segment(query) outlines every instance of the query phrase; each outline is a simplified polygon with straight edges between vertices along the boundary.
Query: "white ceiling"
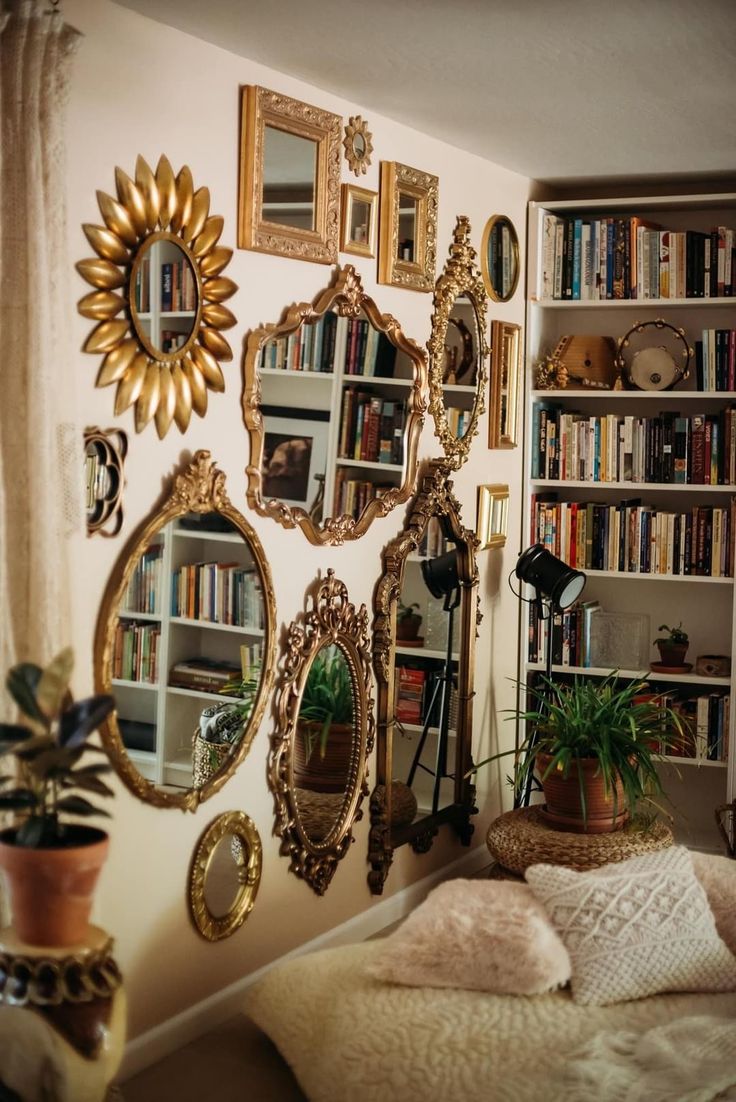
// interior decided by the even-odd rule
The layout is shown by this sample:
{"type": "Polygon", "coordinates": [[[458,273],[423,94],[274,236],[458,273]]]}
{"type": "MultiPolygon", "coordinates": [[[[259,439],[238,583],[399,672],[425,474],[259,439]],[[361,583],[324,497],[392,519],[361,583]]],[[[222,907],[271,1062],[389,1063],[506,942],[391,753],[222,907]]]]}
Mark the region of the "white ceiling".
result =
{"type": "Polygon", "coordinates": [[[728,174],[736,170],[736,0],[444,0],[160,0],[116,0],[123,6],[354,101],[358,108],[371,109],[537,180],[728,174]]]}

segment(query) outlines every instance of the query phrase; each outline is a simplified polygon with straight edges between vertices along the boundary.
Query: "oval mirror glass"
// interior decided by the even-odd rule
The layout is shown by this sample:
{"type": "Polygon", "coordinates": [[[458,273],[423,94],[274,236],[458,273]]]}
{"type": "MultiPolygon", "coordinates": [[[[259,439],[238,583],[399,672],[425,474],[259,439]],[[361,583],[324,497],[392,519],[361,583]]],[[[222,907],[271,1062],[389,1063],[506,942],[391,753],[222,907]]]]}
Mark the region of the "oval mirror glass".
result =
{"type": "Polygon", "coordinates": [[[449,315],[444,347],[445,355],[443,374],[443,394],[449,431],[458,439],[463,438],[468,430],[476,398],[480,337],[480,330],[475,303],[467,295],[457,295],[449,315]]]}
{"type": "Polygon", "coordinates": [[[235,835],[229,832],[218,841],[209,860],[204,883],[204,899],[208,912],[216,919],[222,918],[232,910],[240,891],[243,866],[243,842],[235,835]]]}
{"type": "Polygon", "coordinates": [[[348,797],[355,738],[354,705],[354,687],[349,663],[343,650],[338,644],[328,643],[318,649],[308,669],[298,714],[293,751],[293,778],[296,808],[305,836],[313,843],[323,842],[341,821],[343,808],[348,797]]]}
{"type": "Polygon", "coordinates": [[[481,251],[481,268],[488,295],[495,301],[507,302],[515,292],[519,278],[519,254],[518,239],[514,225],[507,216],[493,216],[487,223],[484,233],[481,251]]]}
{"type": "Polygon", "coordinates": [[[193,339],[198,322],[199,290],[195,269],[188,249],[179,238],[169,233],[155,233],[146,238],[140,247],[132,270],[129,293],[132,319],[138,338],[149,353],[159,360],[168,357],[180,359],[193,339]]]}

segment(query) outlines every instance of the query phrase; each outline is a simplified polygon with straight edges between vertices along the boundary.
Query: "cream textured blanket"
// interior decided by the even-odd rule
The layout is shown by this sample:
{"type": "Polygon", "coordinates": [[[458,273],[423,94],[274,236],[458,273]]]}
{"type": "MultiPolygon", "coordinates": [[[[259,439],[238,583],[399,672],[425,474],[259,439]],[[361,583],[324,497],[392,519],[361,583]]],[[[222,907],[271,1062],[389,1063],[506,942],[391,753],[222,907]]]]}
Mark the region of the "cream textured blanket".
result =
{"type": "MultiPolygon", "coordinates": [[[[531,997],[495,996],[473,991],[401,987],[371,979],[364,967],[382,948],[380,940],[303,956],[276,968],[250,991],[245,1010],[279,1048],[311,1102],[448,1102],[465,1097],[495,1102],[571,1102],[570,1057],[598,1035],[624,1032],[638,1036],[651,1029],[691,1016],[712,1015],[736,1021],[736,994],[694,995],[668,994],[602,1008],[576,1006],[567,990],[531,997]]],[[[669,1082],[668,1102],[682,1098],[697,1102],[715,1095],[679,1095],[677,1081],[669,1082]]],[[[609,1101],[603,1090],[595,1089],[586,1097],[609,1101]]]]}

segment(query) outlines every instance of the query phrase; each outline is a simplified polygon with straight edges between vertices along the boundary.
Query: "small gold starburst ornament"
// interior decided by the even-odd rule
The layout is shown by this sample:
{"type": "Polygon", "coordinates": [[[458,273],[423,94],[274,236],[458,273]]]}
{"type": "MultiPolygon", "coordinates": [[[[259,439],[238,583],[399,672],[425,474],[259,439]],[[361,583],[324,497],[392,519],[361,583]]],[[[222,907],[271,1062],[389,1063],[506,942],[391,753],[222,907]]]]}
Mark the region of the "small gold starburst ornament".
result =
{"type": "Polygon", "coordinates": [[[358,177],[366,172],[368,167],[371,163],[371,154],[373,150],[372,135],[368,129],[367,122],[359,115],[350,117],[348,123],[345,127],[345,136],[343,140],[345,155],[351,170],[358,177]]]}
{"type": "Polygon", "coordinates": [[[98,256],[79,261],[76,266],[82,277],[96,289],[78,301],[79,313],[97,323],[84,344],[85,352],[105,354],[95,385],[102,387],[117,383],[114,412],[117,416],[135,404],[135,428],[138,433],[154,418],[159,437],[164,438],[173,421],[183,433],[187,428],[193,411],[203,417],[207,408],[208,390],[223,391],[225,386],[220,362],[232,360],[232,350],[220,331],[236,324],[236,316],[222,303],[237,291],[237,284],[221,274],[232,257],[232,250],[218,245],[224,222],[222,216],[209,214],[210,198],[208,187],[194,189],[191,170],[184,165],[176,177],[168,159],[162,155],[154,173],[142,156],[137,157],[134,181],[120,167],[115,170],[117,199],[100,191],[96,192],[104,226],[85,224],[82,229],[98,256]]]}

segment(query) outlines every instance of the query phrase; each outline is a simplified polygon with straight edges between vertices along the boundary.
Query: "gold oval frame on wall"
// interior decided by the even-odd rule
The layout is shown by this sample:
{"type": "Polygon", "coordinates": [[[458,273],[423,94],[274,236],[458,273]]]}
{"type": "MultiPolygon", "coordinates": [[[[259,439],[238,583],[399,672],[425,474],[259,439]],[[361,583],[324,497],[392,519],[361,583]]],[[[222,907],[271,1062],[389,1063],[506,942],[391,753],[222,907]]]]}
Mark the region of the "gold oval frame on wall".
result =
{"type": "Polygon", "coordinates": [[[371,694],[372,678],[366,605],[357,610],[349,600],[346,586],[329,569],[312,596],[312,609],[305,614],[303,625],[295,621],[290,624],[283,659],[283,674],[276,701],[278,724],[273,736],[268,768],[269,783],[274,796],[276,817],[274,831],[282,837],[280,853],[290,857],[290,870],[307,882],[318,895],[324,894],[352,841],[352,827],[362,816],[361,802],[367,794],[367,761],[373,747],[375,724],[371,694]],[[347,661],[353,687],[353,721],[358,733],[353,739],[345,795],[340,815],[324,839],[316,841],[307,836],[298,810],[293,773],[293,749],[302,697],[312,661],[322,646],[337,644],[347,661]]]}
{"type": "Polygon", "coordinates": [[[488,296],[495,302],[508,302],[513,296],[518,286],[520,275],[520,252],[517,233],[513,222],[508,216],[495,214],[489,218],[484,229],[481,246],[481,270],[484,283],[488,296]],[[488,259],[488,248],[491,234],[495,226],[501,223],[507,224],[511,231],[512,256],[514,265],[514,277],[509,290],[504,296],[499,293],[492,279],[488,259]]]}
{"type": "Polygon", "coordinates": [[[196,929],[206,940],[215,941],[231,936],[245,921],[254,906],[260,883],[262,867],[262,847],[259,835],[254,823],[243,811],[231,811],[222,814],[212,821],[198,840],[190,867],[188,891],[191,919],[196,929]],[[205,892],[207,875],[218,844],[229,835],[233,835],[239,842],[238,875],[239,889],[233,902],[226,914],[219,916],[212,914],[207,905],[205,892]]]}
{"type": "Polygon", "coordinates": [[[470,222],[466,216],[460,215],[457,219],[448,259],[435,285],[434,298],[434,310],[431,321],[431,335],[427,345],[429,353],[429,408],[435,422],[435,434],[440,440],[447,462],[451,469],[457,470],[467,460],[473,437],[478,433],[478,421],[485,409],[485,390],[488,377],[487,364],[489,349],[486,337],[487,317],[485,285],[475,262],[476,252],[470,242],[470,222]],[[477,358],[475,389],[476,393],[469,423],[462,437],[455,436],[449,425],[443,384],[445,345],[450,316],[457,299],[462,295],[466,296],[475,311],[479,343],[477,358]]]}
{"type": "Polygon", "coordinates": [[[159,531],[170,521],[189,512],[198,513],[217,512],[226,518],[240,533],[248,547],[260,574],[265,622],[261,679],[246,727],[235,752],[229,755],[226,766],[209,777],[201,787],[191,787],[175,793],[159,787],[143,776],[134,765],[123,742],[115,711],[101,727],[101,737],[110,759],[123,783],[135,796],[157,807],[176,807],[190,812],[218,791],[233,774],[248,752],[265,710],[274,677],[276,606],[271,574],[263,548],[257,535],[244,516],[234,508],[226,492],[225,475],[213,462],[209,451],[201,450],[196,452],[190,464],[174,477],[172,487],[161,504],[132,534],[115,564],[101,603],[95,631],[94,656],[94,672],[96,691],[102,693],[113,692],[111,669],[114,650],[117,614],[139,556],[159,531]]]}
{"type": "Polygon", "coordinates": [[[334,285],[321,292],[313,303],[298,303],[289,308],[281,324],[267,324],[251,332],[245,340],[244,383],[242,399],[243,415],[250,442],[250,461],[246,469],[248,505],[264,516],[269,516],[286,528],[300,527],[312,544],[319,545],[338,545],[362,536],[375,517],[382,517],[410,497],[415,485],[418,443],[426,409],[427,369],[425,352],[410,338],[405,336],[399,323],[391,314],[382,314],[373,299],[364,292],[359,275],[351,264],[337,269],[334,285]],[[264,500],[262,496],[262,469],[265,439],[264,419],[261,410],[261,386],[258,365],[262,347],[268,341],[290,336],[306,324],[315,322],[334,307],[339,316],[358,318],[362,310],[373,327],[387,336],[397,349],[407,355],[414,365],[413,378],[406,405],[407,411],[404,442],[405,472],[401,485],[370,501],[357,519],[347,514],[328,518],[318,527],[304,508],[288,505],[277,499],[264,500]]]}
{"type": "Polygon", "coordinates": [[[98,256],[78,261],[75,268],[96,289],[82,297],[78,304],[79,313],[97,323],[83,346],[86,352],[105,355],[95,384],[99,387],[117,384],[114,414],[119,415],[135,403],[135,430],[140,433],[153,417],[159,437],[163,439],[173,422],[184,433],[194,412],[203,417],[208,407],[208,390],[223,391],[226,385],[219,362],[232,360],[232,350],[220,331],[236,324],[235,315],[222,303],[236,292],[237,284],[221,274],[232,257],[233,250],[217,245],[224,226],[223,217],[209,214],[210,194],[206,186],[195,190],[190,169],[185,164],[176,177],[169,161],[162,155],[154,173],[141,155],[136,160],[135,182],[119,167],[115,169],[117,200],[99,190],[96,195],[105,226],[85,224],[82,229],[98,256]],[[145,336],[134,300],[135,281],[144,255],[154,242],[169,240],[182,252],[193,273],[196,287],[196,306],[191,330],[184,346],[168,353],[159,349],[145,336]]]}

